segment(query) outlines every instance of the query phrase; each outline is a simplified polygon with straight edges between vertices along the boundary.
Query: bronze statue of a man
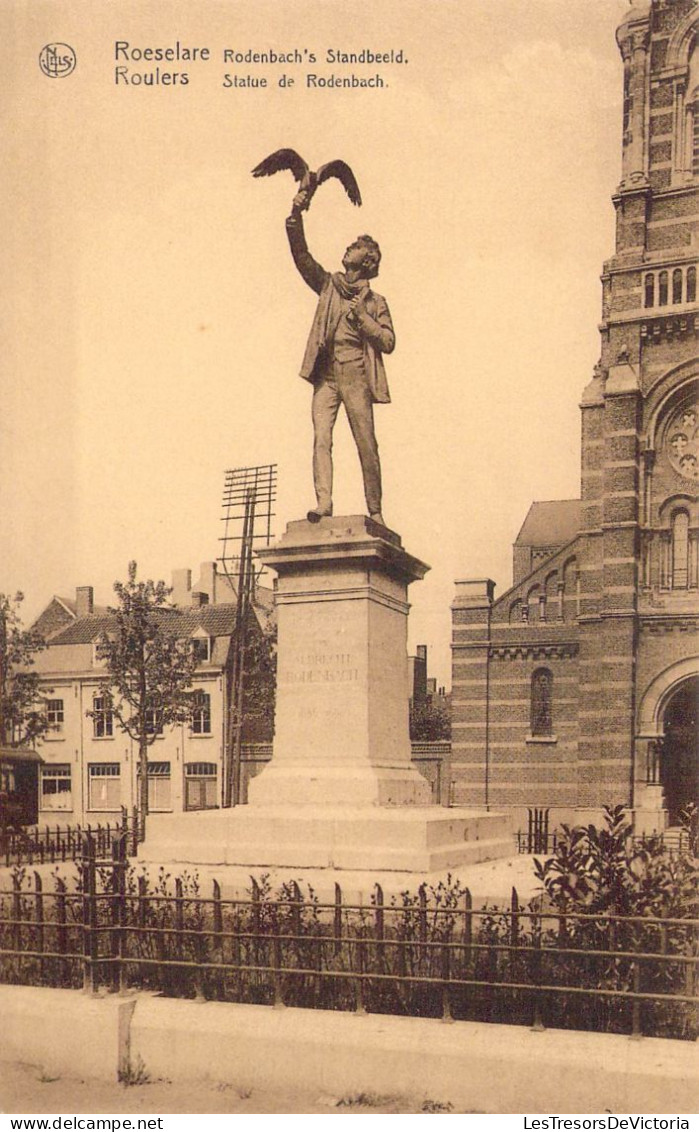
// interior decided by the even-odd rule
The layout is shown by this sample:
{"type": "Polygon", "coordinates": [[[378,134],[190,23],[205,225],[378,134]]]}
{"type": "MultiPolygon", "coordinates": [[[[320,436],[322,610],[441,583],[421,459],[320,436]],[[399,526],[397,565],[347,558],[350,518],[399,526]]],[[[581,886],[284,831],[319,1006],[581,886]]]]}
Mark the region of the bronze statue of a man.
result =
{"type": "Polygon", "coordinates": [[[307,208],[312,192],[302,188],[295,198],[286,225],[291,250],[296,266],[304,280],[320,296],[303,361],[301,376],[313,384],[312,416],[314,428],[313,472],[317,505],[306,516],[312,523],[332,514],[332,435],[340,404],[344,405],[361,463],[367,508],[371,519],[383,525],[380,463],[373,416],[373,404],[390,402],[382,355],[395,349],[395,334],[386,300],[370,288],[369,281],[377,275],[381,256],[378,244],[369,236],[361,236],[346,249],[342,262],[344,271],[331,274],[313,259],[307,247],[303,226],[302,211],[307,208]]]}

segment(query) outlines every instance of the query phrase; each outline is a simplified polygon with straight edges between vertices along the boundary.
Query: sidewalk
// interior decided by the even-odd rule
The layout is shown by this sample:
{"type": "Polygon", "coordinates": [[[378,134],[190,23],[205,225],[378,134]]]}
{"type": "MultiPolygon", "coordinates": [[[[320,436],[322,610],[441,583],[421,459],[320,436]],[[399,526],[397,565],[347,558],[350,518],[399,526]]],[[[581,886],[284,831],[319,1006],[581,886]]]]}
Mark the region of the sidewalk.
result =
{"type": "Polygon", "coordinates": [[[159,1081],[129,1086],[112,1082],[65,1077],[53,1077],[36,1066],[0,1063],[0,1111],[15,1114],[71,1113],[120,1114],[128,1115],[189,1113],[204,1114],[321,1114],[328,1115],[359,1114],[407,1114],[428,1111],[458,1111],[448,1107],[448,1101],[436,1098],[393,1098],[367,1094],[357,1095],[354,1103],[348,1103],[353,1097],[325,1096],[310,1092],[251,1088],[244,1085],[159,1081]]]}

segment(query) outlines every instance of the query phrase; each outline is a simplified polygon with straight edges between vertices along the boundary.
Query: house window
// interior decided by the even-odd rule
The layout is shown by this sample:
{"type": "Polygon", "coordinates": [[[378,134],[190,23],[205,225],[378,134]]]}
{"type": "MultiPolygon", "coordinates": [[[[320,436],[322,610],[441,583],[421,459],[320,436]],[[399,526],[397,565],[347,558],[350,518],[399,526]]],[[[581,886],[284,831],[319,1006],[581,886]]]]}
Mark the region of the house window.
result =
{"type": "Polygon", "coordinates": [[[688,585],[689,543],[689,517],[686,511],[679,511],[673,517],[671,539],[672,567],[672,588],[679,589],[686,589],[688,585]]]}
{"type": "Polygon", "coordinates": [[[201,691],[196,691],[194,698],[194,709],[192,717],[191,728],[193,734],[202,735],[206,735],[211,734],[211,698],[209,694],[201,691]]]}
{"type": "Polygon", "coordinates": [[[120,763],[115,763],[88,764],[88,805],[91,810],[113,811],[120,808],[121,800],[120,777],[120,763]]]}
{"type": "Polygon", "coordinates": [[[646,308],[650,308],[654,306],[654,302],[655,282],[653,273],[650,273],[645,276],[644,287],[644,305],[646,308]]]}
{"type": "Polygon", "coordinates": [[[64,720],[64,701],[61,699],[50,699],[47,701],[46,716],[49,727],[53,732],[62,732],[64,720]]]}
{"type": "Polygon", "coordinates": [[[185,764],[185,810],[193,810],[215,808],[218,803],[217,766],[213,763],[197,762],[185,764]]]}
{"type": "Polygon", "coordinates": [[[207,662],[210,660],[210,638],[206,637],[193,637],[191,640],[193,654],[198,663],[207,662]]]}
{"type": "Polygon", "coordinates": [[[151,709],[146,712],[145,721],[145,726],[146,734],[151,735],[163,735],[163,726],[162,713],[155,709],[151,709]]]}
{"type": "Polygon", "coordinates": [[[72,810],[71,768],[69,764],[59,764],[51,766],[45,766],[41,768],[41,810],[64,811],[72,810]]]}
{"type": "Polygon", "coordinates": [[[109,637],[104,633],[100,633],[92,642],[92,664],[96,667],[106,667],[107,661],[107,657],[106,648],[109,643],[109,637]]]}
{"type": "Polygon", "coordinates": [[[692,303],[696,301],[696,267],[691,267],[687,270],[686,293],[686,303],[692,303]]]}
{"type": "Polygon", "coordinates": [[[678,268],[673,271],[672,282],[672,300],[673,304],[678,304],[682,302],[682,270],[678,268]]]}
{"type": "Polygon", "coordinates": [[[666,306],[668,302],[668,271],[661,271],[658,277],[658,306],[666,306]]]}
{"type": "Polygon", "coordinates": [[[552,699],[553,677],[549,669],[541,668],[533,673],[531,683],[531,710],[530,723],[531,733],[533,737],[551,736],[553,728],[552,713],[552,699]]]}
{"type": "Polygon", "coordinates": [[[93,700],[93,734],[94,738],[108,738],[113,736],[113,714],[111,710],[111,702],[108,696],[95,696],[93,700]]]}
{"type": "Polygon", "coordinates": [[[151,812],[172,810],[171,787],[171,763],[167,762],[149,762],[147,775],[148,779],[148,807],[151,812]]]}

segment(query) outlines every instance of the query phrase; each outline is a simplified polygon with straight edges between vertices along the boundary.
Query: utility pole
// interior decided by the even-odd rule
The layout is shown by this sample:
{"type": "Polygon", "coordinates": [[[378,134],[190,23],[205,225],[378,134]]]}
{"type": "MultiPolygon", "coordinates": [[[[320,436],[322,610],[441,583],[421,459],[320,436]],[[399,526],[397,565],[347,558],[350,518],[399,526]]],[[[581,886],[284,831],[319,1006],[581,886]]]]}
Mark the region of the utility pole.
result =
{"type": "Polygon", "coordinates": [[[7,642],[7,613],[5,599],[0,600],[0,746],[7,746],[6,737],[6,731],[4,707],[6,691],[7,671],[6,664],[7,642]]]}
{"type": "Polygon", "coordinates": [[[253,604],[256,584],[262,572],[254,563],[253,554],[256,546],[268,546],[272,540],[272,507],[276,497],[276,464],[228,470],[224,490],[224,520],[223,552],[219,560],[230,583],[236,593],[236,627],[226,670],[226,718],[223,769],[223,807],[228,808],[241,803],[241,766],[245,684],[246,674],[245,668],[250,612],[253,604]]]}

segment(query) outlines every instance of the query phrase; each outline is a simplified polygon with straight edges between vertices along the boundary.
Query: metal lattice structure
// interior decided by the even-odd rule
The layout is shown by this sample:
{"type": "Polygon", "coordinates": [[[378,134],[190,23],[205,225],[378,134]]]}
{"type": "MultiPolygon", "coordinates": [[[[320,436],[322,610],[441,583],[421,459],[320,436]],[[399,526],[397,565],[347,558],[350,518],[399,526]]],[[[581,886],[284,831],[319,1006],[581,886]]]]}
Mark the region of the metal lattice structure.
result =
{"type": "Polygon", "coordinates": [[[256,585],[264,571],[254,560],[254,551],[270,544],[273,537],[272,522],[274,515],[273,506],[276,499],[277,464],[226,470],[223,500],[224,516],[223,552],[219,560],[229,581],[235,590],[237,607],[236,632],[227,667],[227,710],[222,802],[225,808],[241,802],[241,754],[246,652],[249,615],[256,585]]]}
{"type": "MultiPolygon", "coordinates": [[[[225,573],[234,584],[239,574],[248,541],[252,551],[270,545],[274,535],[272,524],[275,514],[273,509],[276,501],[277,477],[277,464],[255,466],[226,470],[223,497],[223,513],[224,533],[219,540],[222,544],[222,552],[219,558],[225,573]]],[[[264,573],[264,568],[253,563],[256,580],[264,573]]]]}

